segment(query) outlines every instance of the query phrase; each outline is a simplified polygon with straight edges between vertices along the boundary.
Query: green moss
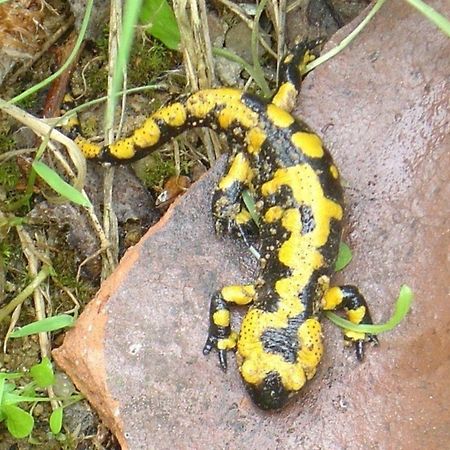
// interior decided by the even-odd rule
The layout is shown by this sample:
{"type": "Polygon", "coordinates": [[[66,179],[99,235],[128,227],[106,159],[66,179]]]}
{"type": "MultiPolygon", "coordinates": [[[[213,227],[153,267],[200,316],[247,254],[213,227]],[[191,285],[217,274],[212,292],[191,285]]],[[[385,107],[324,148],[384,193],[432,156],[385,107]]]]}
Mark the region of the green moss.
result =
{"type": "Polygon", "coordinates": [[[155,41],[143,43],[142,41],[136,41],[132,49],[130,58],[131,64],[128,71],[128,78],[131,86],[140,86],[150,84],[162,72],[172,67],[175,61],[175,53],[171,51],[161,43],[155,40],[155,41]]]}
{"type": "Polygon", "coordinates": [[[11,160],[0,164],[0,186],[4,191],[9,192],[14,191],[20,179],[20,172],[18,167],[15,161],[11,160]]]}
{"type": "MultiPolygon", "coordinates": [[[[176,53],[170,50],[161,43],[157,41],[142,40],[137,38],[131,51],[130,62],[128,66],[128,79],[127,84],[129,88],[141,86],[151,83],[158,75],[174,66],[176,59],[176,53]]],[[[86,94],[86,98],[97,98],[105,94],[107,90],[107,79],[108,75],[107,71],[108,51],[108,31],[106,28],[100,38],[95,42],[96,50],[95,61],[88,64],[84,71],[84,76],[87,90],[86,94]]],[[[94,55],[90,55],[88,59],[92,59],[94,55]]],[[[89,62],[85,61],[83,65],[89,62]]]]}
{"type": "Polygon", "coordinates": [[[176,169],[173,161],[164,159],[158,151],[139,161],[133,165],[137,176],[139,177],[146,187],[153,188],[156,186],[161,186],[165,179],[176,174],[176,169]]]}
{"type": "Polygon", "coordinates": [[[13,150],[15,146],[15,142],[13,138],[9,135],[9,126],[7,129],[5,126],[5,130],[1,130],[0,133],[0,153],[2,153],[13,150]]]}
{"type": "Polygon", "coordinates": [[[36,92],[29,95],[21,100],[17,102],[16,106],[17,106],[28,111],[34,110],[36,106],[39,99],[38,94],[37,92],[36,92]]]}
{"type": "MultiPolygon", "coordinates": [[[[62,234],[56,242],[58,251],[51,254],[52,266],[55,272],[55,278],[59,284],[74,292],[79,302],[83,305],[87,303],[95,294],[98,287],[86,280],[77,280],[77,269],[76,256],[74,250],[70,248],[65,241],[65,238],[62,234]]],[[[63,305],[63,310],[72,308],[71,301],[64,292],[57,288],[54,295],[55,303],[59,303],[63,305]]]]}

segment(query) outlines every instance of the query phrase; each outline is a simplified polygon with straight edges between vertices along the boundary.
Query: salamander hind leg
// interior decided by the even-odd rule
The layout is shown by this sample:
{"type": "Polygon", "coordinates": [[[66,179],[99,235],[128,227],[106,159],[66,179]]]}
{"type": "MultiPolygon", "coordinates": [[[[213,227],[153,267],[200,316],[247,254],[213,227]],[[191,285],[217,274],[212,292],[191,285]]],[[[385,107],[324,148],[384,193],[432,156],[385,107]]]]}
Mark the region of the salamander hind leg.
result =
{"type": "Polygon", "coordinates": [[[246,305],[253,301],[255,294],[255,290],[253,285],[231,285],[223,288],[219,291],[215,292],[211,299],[210,306],[210,320],[208,337],[202,352],[206,355],[210,353],[212,349],[218,350],[219,362],[223,370],[227,369],[227,360],[226,356],[227,352],[236,348],[238,336],[236,332],[232,331],[231,326],[230,304],[239,305],[246,305]]]}
{"type": "Polygon", "coordinates": [[[279,75],[280,80],[278,89],[272,100],[272,103],[288,112],[292,111],[295,105],[301,83],[302,78],[306,72],[306,65],[315,58],[315,53],[313,50],[323,41],[320,39],[310,41],[304,41],[297,43],[291,51],[284,58],[280,66],[279,75]]]}
{"type": "Polygon", "coordinates": [[[242,207],[242,191],[250,186],[253,173],[247,157],[242,151],[235,155],[231,155],[227,172],[219,182],[213,196],[212,209],[216,232],[220,234],[230,233],[250,235],[255,234],[256,227],[251,218],[249,213],[242,207]]]}
{"type": "MultiPolygon", "coordinates": [[[[369,309],[363,296],[355,286],[349,285],[329,288],[323,298],[323,310],[331,310],[343,308],[349,321],[355,324],[373,324],[369,309]]],[[[344,335],[345,339],[354,343],[358,360],[362,360],[364,356],[364,342],[369,341],[377,344],[378,340],[375,335],[348,330],[344,330],[344,335]]]]}

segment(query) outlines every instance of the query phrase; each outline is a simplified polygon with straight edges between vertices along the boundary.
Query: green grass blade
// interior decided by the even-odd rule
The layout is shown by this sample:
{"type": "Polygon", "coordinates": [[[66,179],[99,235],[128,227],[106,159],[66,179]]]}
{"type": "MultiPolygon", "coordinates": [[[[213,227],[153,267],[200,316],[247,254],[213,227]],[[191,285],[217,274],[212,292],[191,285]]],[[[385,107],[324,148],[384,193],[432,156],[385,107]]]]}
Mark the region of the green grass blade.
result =
{"type": "Polygon", "coordinates": [[[419,11],[445,34],[450,38],[450,21],[430,6],[421,0],[406,0],[408,3],[419,11]]]}
{"type": "Polygon", "coordinates": [[[256,207],[254,199],[252,195],[248,190],[244,190],[242,194],[242,199],[252,219],[256,224],[259,228],[260,224],[260,217],[256,209],[256,207]]]}
{"type": "Polygon", "coordinates": [[[363,29],[370,21],[373,17],[380,9],[387,0],[377,0],[376,2],[368,14],[358,26],[335,47],[330,50],[326,53],[320,56],[309,63],[306,67],[305,74],[334,56],[344,49],[363,29]]]}
{"type": "Polygon", "coordinates": [[[74,317],[69,315],[62,314],[60,315],[54,316],[47,318],[31,323],[13,331],[10,335],[11,338],[18,338],[26,336],[43,332],[49,332],[73,326],[75,321],[74,317]]]}
{"type": "Polygon", "coordinates": [[[120,38],[120,43],[117,58],[117,63],[114,68],[111,85],[110,94],[111,98],[108,101],[105,113],[105,125],[106,129],[110,128],[113,122],[115,109],[120,88],[123,82],[123,78],[129,58],[135,30],[135,26],[138,21],[142,0],[128,0],[125,4],[123,18],[123,23],[120,38]]]}
{"type": "Polygon", "coordinates": [[[71,185],[65,181],[53,170],[41,161],[34,161],[32,165],[34,170],[49,186],[62,196],[76,204],[83,206],[88,207],[92,206],[88,198],[84,194],[80,192],[71,185]]]}
{"type": "Polygon", "coordinates": [[[410,287],[402,284],[399,295],[396,301],[394,312],[389,320],[383,324],[375,324],[371,325],[367,324],[355,324],[329,311],[324,312],[327,318],[340,327],[347,330],[376,335],[394,329],[404,318],[409,310],[413,300],[413,293],[410,287]]]}

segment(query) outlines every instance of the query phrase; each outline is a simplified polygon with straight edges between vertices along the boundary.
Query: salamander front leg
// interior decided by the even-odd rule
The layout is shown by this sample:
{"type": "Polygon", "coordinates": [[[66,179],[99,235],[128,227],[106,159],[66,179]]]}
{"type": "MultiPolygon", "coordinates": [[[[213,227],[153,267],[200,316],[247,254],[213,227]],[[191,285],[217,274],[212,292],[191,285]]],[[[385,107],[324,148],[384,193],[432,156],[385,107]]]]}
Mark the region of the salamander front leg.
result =
{"type": "Polygon", "coordinates": [[[241,151],[230,157],[228,170],[224,177],[220,180],[213,196],[212,209],[216,230],[218,234],[242,233],[251,234],[256,226],[254,225],[248,212],[241,208],[241,197],[242,191],[250,186],[253,175],[247,156],[241,151]]]}
{"type": "Polygon", "coordinates": [[[233,285],[222,288],[222,290],[218,291],[212,296],[210,306],[210,321],[208,337],[202,352],[207,356],[214,348],[218,353],[220,366],[225,371],[227,368],[227,359],[226,355],[228,351],[235,350],[237,344],[238,336],[236,332],[232,331],[231,324],[230,304],[243,305],[249,304],[254,298],[255,290],[253,285],[233,285]]]}
{"type": "MultiPolygon", "coordinates": [[[[355,286],[349,285],[339,287],[333,287],[327,290],[323,298],[323,310],[331,310],[343,308],[349,321],[355,324],[373,324],[368,307],[363,296],[355,286]]],[[[378,344],[378,340],[375,335],[348,330],[344,330],[344,338],[354,343],[358,360],[362,360],[364,356],[364,342],[369,341],[378,344]]]]}

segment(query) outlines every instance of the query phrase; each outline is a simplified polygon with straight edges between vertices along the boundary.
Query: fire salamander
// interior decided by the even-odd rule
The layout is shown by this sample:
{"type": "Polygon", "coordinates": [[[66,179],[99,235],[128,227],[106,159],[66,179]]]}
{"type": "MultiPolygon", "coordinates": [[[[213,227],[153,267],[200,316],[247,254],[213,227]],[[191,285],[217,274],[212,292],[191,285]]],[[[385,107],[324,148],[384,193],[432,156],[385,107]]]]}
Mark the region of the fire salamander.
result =
{"type": "MultiPolygon", "coordinates": [[[[301,79],[301,71],[308,59],[310,44],[298,44],[283,62],[280,87],[269,103],[254,95],[229,88],[206,89],[182,97],[158,110],[128,137],[102,148],[78,137],[78,143],[86,158],[115,163],[137,160],[153,151],[171,138],[193,127],[207,127],[226,134],[231,150],[227,172],[220,181],[214,193],[212,209],[217,232],[230,232],[248,229],[251,219],[241,203],[242,190],[247,189],[253,193],[261,220],[259,233],[261,244],[260,274],[255,284],[226,286],[214,294],[211,301],[209,334],[204,349],[204,354],[216,349],[223,370],[227,367],[226,352],[236,350],[240,373],[251,398],[262,409],[279,409],[313,377],[323,354],[322,332],[319,317],[321,310],[343,309],[352,323],[372,323],[366,303],[358,289],[352,286],[330,287],[330,281],[338,251],[344,214],[342,190],[338,170],[320,138],[304,123],[295,119],[289,112],[294,105],[301,79]],[[238,335],[230,327],[230,305],[250,305],[238,335]]],[[[362,359],[364,342],[374,337],[346,330],[345,337],[355,343],[357,358],[362,359]]]]}

